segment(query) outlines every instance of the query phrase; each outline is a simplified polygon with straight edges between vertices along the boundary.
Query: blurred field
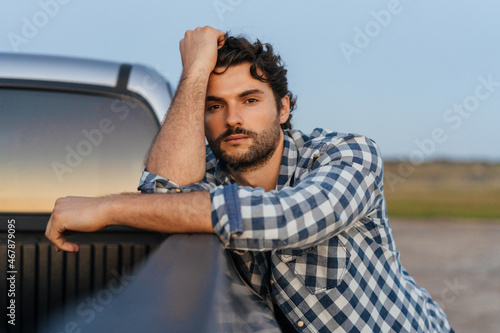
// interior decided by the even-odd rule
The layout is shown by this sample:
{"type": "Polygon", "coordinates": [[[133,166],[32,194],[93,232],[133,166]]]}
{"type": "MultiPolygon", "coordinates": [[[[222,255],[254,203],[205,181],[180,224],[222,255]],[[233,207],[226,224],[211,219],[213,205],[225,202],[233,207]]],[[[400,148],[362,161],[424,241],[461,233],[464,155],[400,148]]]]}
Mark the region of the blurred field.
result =
{"type": "Polygon", "coordinates": [[[386,197],[389,217],[408,218],[447,218],[500,219],[500,164],[479,162],[461,163],[456,163],[444,161],[436,161],[415,166],[408,162],[384,162],[385,171],[384,180],[386,197]]]}

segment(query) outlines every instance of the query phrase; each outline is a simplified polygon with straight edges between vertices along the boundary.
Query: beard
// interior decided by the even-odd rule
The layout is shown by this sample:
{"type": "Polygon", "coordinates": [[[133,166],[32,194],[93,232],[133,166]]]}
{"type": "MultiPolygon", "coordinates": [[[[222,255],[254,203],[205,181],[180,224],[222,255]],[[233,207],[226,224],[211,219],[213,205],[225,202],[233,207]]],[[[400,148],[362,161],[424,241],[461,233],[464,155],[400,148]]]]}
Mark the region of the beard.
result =
{"type": "Polygon", "coordinates": [[[259,133],[247,130],[240,127],[230,128],[214,140],[206,139],[216,158],[222,161],[234,171],[238,172],[256,170],[265,164],[271,157],[275,151],[279,142],[281,129],[279,115],[272,124],[259,133]],[[221,143],[224,139],[233,134],[243,134],[253,139],[252,145],[245,151],[229,154],[221,148],[221,143]]]}

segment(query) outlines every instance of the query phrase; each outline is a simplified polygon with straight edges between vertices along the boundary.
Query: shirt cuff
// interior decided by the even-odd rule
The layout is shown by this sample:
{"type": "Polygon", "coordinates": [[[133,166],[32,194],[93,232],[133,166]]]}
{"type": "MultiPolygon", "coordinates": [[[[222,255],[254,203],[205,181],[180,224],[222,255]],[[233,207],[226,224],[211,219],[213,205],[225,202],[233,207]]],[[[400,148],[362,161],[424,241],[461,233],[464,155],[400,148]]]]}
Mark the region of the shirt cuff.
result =
{"type": "Polygon", "coordinates": [[[220,239],[226,247],[228,246],[230,241],[231,236],[235,233],[240,233],[243,231],[243,227],[240,202],[238,194],[238,187],[235,183],[230,185],[222,186],[210,189],[210,193],[212,205],[212,223],[215,233],[219,235],[220,239]]]}
{"type": "Polygon", "coordinates": [[[142,174],[138,188],[142,193],[172,193],[187,192],[205,190],[209,190],[209,186],[201,182],[187,185],[181,186],[170,180],[156,174],[150,173],[144,170],[142,174]]]}

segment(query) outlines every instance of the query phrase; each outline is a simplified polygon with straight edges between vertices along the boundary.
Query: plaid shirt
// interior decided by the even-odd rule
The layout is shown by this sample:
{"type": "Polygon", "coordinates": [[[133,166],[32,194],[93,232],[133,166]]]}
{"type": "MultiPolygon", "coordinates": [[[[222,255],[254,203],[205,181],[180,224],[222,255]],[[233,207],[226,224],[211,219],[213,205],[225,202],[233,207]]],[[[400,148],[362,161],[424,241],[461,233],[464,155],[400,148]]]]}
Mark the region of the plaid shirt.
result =
{"type": "Polygon", "coordinates": [[[383,188],[383,168],[379,151],[374,142],[360,135],[335,133],[316,128],[310,136],[296,130],[286,130],[283,156],[276,190],[265,192],[262,188],[240,187],[207,147],[207,159],[206,176],[202,182],[181,187],[168,180],[144,171],[139,188],[144,192],[171,192],[201,190],[210,190],[213,228],[226,248],[230,249],[238,270],[249,285],[269,304],[276,302],[299,332],[450,332],[451,328],[446,316],[425,289],[420,289],[401,265],[387,217],[383,188]]]}

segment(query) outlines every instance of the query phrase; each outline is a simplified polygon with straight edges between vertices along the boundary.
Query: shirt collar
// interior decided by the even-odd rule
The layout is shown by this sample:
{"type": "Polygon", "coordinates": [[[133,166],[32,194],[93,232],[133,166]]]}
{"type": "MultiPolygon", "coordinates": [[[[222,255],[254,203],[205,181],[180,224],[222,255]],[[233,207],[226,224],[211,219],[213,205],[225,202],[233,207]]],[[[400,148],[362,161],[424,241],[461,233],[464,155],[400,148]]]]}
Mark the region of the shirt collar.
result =
{"type": "Polygon", "coordinates": [[[297,165],[298,154],[297,147],[292,137],[286,129],[284,132],[284,147],[278,179],[277,183],[276,190],[280,190],[286,186],[294,186],[294,176],[297,165]]]}

